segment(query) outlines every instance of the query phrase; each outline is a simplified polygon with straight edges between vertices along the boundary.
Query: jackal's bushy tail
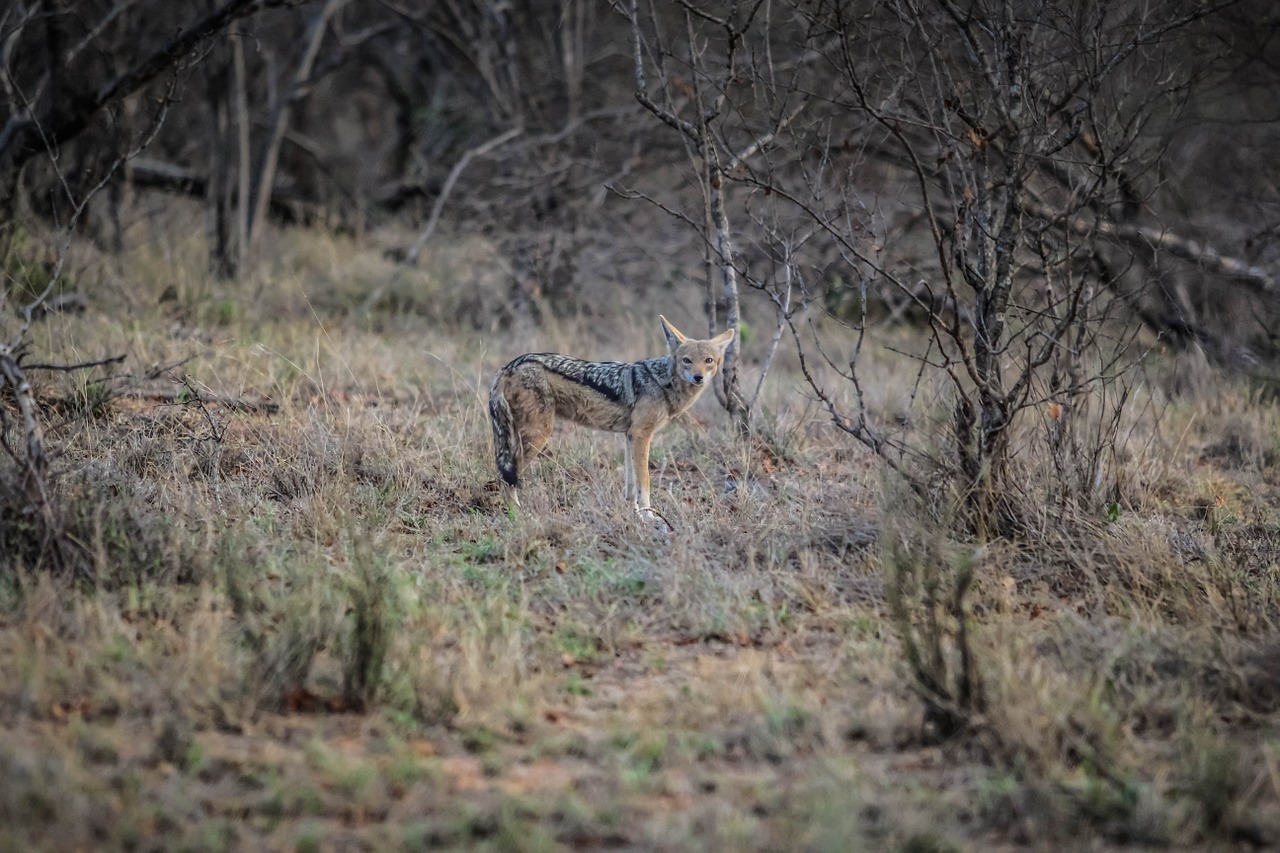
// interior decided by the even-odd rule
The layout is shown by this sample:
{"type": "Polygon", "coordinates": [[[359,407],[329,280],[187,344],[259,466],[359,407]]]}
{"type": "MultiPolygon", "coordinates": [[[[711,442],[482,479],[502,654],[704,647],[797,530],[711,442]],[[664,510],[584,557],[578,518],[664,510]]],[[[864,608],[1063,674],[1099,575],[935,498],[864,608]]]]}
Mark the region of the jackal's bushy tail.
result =
{"type": "Polygon", "coordinates": [[[495,459],[500,476],[507,484],[515,488],[519,488],[520,440],[517,434],[513,414],[507,400],[500,387],[500,379],[491,386],[489,400],[495,459]]]}

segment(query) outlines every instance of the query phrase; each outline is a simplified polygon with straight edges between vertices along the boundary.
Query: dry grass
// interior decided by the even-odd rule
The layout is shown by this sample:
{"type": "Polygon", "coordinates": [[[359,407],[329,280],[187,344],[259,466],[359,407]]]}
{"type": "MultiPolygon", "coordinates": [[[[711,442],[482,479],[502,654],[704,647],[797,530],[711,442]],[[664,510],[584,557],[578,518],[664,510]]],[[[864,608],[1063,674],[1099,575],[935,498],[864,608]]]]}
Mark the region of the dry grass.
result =
{"type": "MultiPolygon", "coordinates": [[[[710,402],[660,435],[654,451],[655,500],[676,528],[666,537],[622,511],[619,443],[604,435],[566,430],[535,469],[523,507],[508,512],[494,490],[483,398],[491,371],[528,347],[632,359],[650,353],[661,339],[649,320],[663,305],[619,306],[603,339],[571,327],[476,329],[464,314],[502,300],[502,276],[482,264],[483,246],[459,246],[417,271],[394,270],[372,245],[281,235],[261,279],[231,286],[203,279],[199,245],[160,231],[123,262],[83,262],[77,274],[95,300],[86,315],[50,318],[32,341],[42,360],[128,352],[130,376],[41,376],[61,529],[79,570],[56,575],[40,565],[41,542],[10,502],[0,509],[5,544],[0,589],[0,849],[355,849],[620,847],[642,849],[957,849],[1280,845],[1280,599],[1280,423],[1274,405],[1235,385],[1166,398],[1152,383],[1138,388],[1113,461],[1114,494],[1061,504],[1051,465],[1036,465],[1034,418],[1022,440],[1027,530],[1017,541],[967,542],[903,498],[866,455],[827,427],[784,362],[774,377],[766,421],[776,453],[736,438],[710,402]],[[939,743],[923,712],[885,591],[903,571],[946,585],[962,565],[973,573],[964,609],[981,701],[970,702],[960,736],[939,743]]],[[[954,613],[926,611],[915,586],[909,616],[936,633],[941,665],[954,678],[960,634],[954,613]]],[[[900,412],[912,365],[885,360],[871,399],[888,416],[900,412]]]]}

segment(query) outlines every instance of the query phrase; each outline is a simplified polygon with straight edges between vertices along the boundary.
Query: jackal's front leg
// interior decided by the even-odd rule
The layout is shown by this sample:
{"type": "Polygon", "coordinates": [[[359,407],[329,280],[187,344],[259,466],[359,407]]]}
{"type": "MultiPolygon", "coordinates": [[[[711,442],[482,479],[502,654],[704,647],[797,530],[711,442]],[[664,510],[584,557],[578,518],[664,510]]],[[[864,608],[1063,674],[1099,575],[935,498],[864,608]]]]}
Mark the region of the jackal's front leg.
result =
{"type": "Polygon", "coordinates": [[[632,505],[640,518],[649,522],[661,524],[660,530],[670,534],[672,526],[662,514],[653,509],[650,498],[650,483],[648,465],[650,447],[653,431],[636,435],[628,444],[628,472],[629,486],[631,490],[629,500],[633,500],[632,505]]]}
{"type": "Polygon", "coordinates": [[[642,512],[650,508],[650,480],[648,466],[652,431],[633,433],[631,443],[631,468],[634,485],[633,496],[636,500],[635,507],[642,512]]]}

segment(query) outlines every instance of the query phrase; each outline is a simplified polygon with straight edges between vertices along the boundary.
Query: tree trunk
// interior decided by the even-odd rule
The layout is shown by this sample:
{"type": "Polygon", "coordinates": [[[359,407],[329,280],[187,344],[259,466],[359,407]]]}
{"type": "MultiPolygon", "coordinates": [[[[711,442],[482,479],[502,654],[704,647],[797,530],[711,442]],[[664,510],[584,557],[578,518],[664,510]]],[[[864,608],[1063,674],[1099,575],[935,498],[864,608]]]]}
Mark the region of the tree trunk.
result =
{"type": "Polygon", "coordinates": [[[248,214],[246,228],[247,256],[256,256],[278,166],[281,145],[291,120],[295,103],[302,98],[310,85],[317,57],[331,19],[349,0],[327,0],[309,23],[305,49],[289,87],[281,96],[274,115],[269,135],[252,169],[247,206],[248,214]]]}
{"type": "Polygon", "coordinates": [[[210,120],[209,135],[212,142],[209,147],[208,178],[204,187],[206,198],[208,250],[208,269],[211,274],[222,279],[234,279],[238,270],[236,248],[232,234],[233,198],[231,183],[231,133],[230,102],[232,81],[231,66],[234,60],[223,51],[219,51],[220,67],[216,73],[210,75],[207,90],[210,120]]]}
{"type": "MultiPolygon", "coordinates": [[[[745,434],[750,430],[751,409],[746,405],[741,393],[738,366],[738,355],[741,336],[741,322],[738,284],[732,235],[725,205],[725,186],[714,148],[703,150],[708,170],[707,180],[715,250],[717,256],[723,296],[726,305],[725,328],[735,330],[734,339],[726,350],[720,376],[720,385],[723,390],[722,404],[733,420],[739,432],[745,434]]],[[[714,315],[708,319],[714,323],[714,315]]],[[[719,333],[714,327],[712,333],[719,333]]]]}

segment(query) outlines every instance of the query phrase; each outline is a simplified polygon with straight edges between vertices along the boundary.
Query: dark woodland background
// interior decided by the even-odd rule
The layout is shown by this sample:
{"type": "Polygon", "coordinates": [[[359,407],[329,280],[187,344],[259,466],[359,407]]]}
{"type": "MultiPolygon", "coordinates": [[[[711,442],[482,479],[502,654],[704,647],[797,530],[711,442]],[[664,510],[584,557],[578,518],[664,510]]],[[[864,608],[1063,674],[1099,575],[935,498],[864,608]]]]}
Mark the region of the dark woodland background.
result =
{"type": "MultiPolygon", "coordinates": [[[[948,232],[969,191],[948,170],[980,151],[1013,157],[1003,97],[1015,97],[1023,121],[1021,228],[1075,252],[1071,270],[1172,346],[1198,348],[1219,365],[1270,375],[1275,365],[1280,212],[1280,13],[1270,2],[1163,2],[1140,7],[1064,0],[1012,4],[775,2],[746,4],[555,2],[326,0],[322,2],[15,0],[0,15],[0,241],[11,286],[35,260],[29,234],[66,228],[110,251],[126,247],[131,202],[153,190],[200,199],[206,209],[210,270],[234,278],[252,264],[263,220],[361,233],[395,221],[417,232],[481,232],[493,236],[510,271],[509,290],[462,319],[486,326],[542,311],[587,312],[617,289],[704,283],[716,254],[699,192],[722,178],[736,190],[727,203],[736,243],[731,259],[747,286],[769,289],[785,252],[810,296],[828,309],[910,321],[916,306],[936,304],[948,232]],[[705,136],[705,148],[638,102],[635,58],[642,54],[650,103],[705,136]],[[939,212],[943,244],[931,239],[928,211],[939,212]],[[1009,71],[1008,91],[990,70],[1009,71]],[[710,172],[699,151],[716,153],[710,172]]],[[[1025,279],[1044,282],[1043,264],[1025,267],[1025,279]]]]}

